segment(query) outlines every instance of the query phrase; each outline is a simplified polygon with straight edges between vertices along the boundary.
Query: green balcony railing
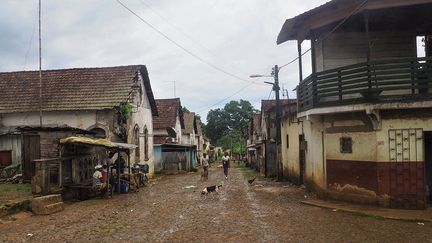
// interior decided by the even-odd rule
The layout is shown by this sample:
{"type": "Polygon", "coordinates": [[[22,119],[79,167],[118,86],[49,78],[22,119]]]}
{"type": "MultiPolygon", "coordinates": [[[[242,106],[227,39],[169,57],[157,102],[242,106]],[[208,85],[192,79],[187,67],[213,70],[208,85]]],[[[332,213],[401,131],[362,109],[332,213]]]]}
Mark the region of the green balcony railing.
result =
{"type": "Polygon", "coordinates": [[[314,108],[366,103],[401,102],[432,99],[432,57],[426,58],[411,58],[384,60],[361,63],[324,71],[313,74],[305,79],[298,85],[297,90],[298,104],[300,112],[314,108]]]}

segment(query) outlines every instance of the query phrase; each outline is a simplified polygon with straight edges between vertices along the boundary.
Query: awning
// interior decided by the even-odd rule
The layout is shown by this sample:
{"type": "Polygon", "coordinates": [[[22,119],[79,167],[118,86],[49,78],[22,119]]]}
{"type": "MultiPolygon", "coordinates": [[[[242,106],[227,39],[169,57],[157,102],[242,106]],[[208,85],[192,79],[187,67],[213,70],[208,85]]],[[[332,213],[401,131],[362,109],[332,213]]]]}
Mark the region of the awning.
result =
{"type": "Polygon", "coordinates": [[[89,145],[107,147],[105,148],[114,149],[129,150],[137,148],[138,146],[133,144],[121,143],[111,142],[110,140],[104,139],[94,139],[86,137],[68,137],[66,138],[60,139],[60,144],[71,144],[76,143],[89,145]]]}

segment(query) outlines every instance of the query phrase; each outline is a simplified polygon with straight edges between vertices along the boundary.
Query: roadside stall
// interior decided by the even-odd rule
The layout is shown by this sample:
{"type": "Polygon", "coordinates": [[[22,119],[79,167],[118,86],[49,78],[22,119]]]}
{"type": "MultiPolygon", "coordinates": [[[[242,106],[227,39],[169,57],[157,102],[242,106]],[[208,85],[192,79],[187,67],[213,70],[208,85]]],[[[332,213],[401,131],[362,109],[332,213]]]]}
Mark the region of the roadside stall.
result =
{"type": "Polygon", "coordinates": [[[61,191],[65,197],[77,197],[81,199],[87,198],[92,194],[93,184],[93,174],[97,165],[103,166],[102,174],[104,179],[109,186],[111,196],[115,192],[119,193],[126,192],[133,186],[137,187],[135,182],[135,178],[131,173],[130,155],[137,146],[132,144],[121,143],[117,143],[104,139],[94,139],[86,137],[68,137],[60,140],[60,157],[52,159],[43,159],[35,161],[36,169],[36,174],[33,187],[39,187],[40,194],[48,194],[61,191]]]}

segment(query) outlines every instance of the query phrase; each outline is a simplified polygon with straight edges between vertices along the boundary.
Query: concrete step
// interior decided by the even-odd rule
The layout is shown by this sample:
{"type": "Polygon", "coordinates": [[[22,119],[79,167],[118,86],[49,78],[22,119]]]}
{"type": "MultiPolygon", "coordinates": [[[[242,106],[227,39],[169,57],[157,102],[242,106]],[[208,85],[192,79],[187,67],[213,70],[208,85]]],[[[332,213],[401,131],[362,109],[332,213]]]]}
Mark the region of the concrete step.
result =
{"type": "Polygon", "coordinates": [[[59,202],[62,202],[62,199],[61,194],[52,194],[50,195],[42,196],[33,198],[32,202],[33,204],[33,200],[34,201],[38,203],[41,203],[45,205],[51,204],[59,202]]]}
{"type": "Polygon", "coordinates": [[[31,203],[31,208],[33,212],[34,213],[38,215],[48,215],[57,212],[61,211],[64,209],[64,205],[62,201],[61,195],[57,194],[55,195],[51,195],[40,197],[34,198],[31,203]]]}
{"type": "Polygon", "coordinates": [[[64,211],[64,203],[62,202],[57,202],[59,203],[48,204],[50,205],[32,207],[32,210],[34,214],[41,215],[47,215],[62,211],[63,209],[64,211]]]}

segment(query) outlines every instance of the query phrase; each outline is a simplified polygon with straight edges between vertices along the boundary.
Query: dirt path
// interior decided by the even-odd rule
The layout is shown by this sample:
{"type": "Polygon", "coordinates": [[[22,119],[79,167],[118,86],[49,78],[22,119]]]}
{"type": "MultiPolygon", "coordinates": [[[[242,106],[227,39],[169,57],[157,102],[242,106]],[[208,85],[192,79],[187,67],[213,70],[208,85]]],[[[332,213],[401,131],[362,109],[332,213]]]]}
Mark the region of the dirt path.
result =
{"type": "Polygon", "coordinates": [[[239,169],[231,169],[229,179],[225,181],[221,168],[211,168],[209,182],[201,182],[199,173],[192,173],[160,177],[150,186],[137,193],[121,195],[108,200],[96,199],[67,205],[65,211],[49,216],[32,216],[28,214],[18,214],[15,221],[4,221],[0,223],[0,242],[95,242],[99,241],[124,242],[290,242],[363,242],[367,241],[378,242],[432,242],[432,224],[419,225],[415,222],[406,222],[387,220],[380,220],[303,205],[299,201],[310,195],[298,188],[284,183],[257,181],[250,186],[239,169]],[[224,183],[223,191],[214,197],[201,197],[200,192],[204,186],[217,184],[224,183]],[[184,189],[184,185],[196,185],[195,189],[184,189]]]}

